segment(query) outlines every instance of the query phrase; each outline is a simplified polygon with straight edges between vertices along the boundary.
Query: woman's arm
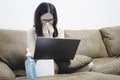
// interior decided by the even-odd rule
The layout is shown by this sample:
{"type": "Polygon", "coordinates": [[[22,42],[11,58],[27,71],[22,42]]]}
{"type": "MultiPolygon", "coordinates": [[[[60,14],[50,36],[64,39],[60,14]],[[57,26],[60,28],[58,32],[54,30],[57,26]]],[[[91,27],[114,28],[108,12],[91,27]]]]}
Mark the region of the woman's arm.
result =
{"type": "Polygon", "coordinates": [[[36,40],[35,29],[33,28],[31,29],[29,29],[27,35],[27,47],[29,48],[30,52],[32,55],[33,57],[34,53],[36,40]]]}

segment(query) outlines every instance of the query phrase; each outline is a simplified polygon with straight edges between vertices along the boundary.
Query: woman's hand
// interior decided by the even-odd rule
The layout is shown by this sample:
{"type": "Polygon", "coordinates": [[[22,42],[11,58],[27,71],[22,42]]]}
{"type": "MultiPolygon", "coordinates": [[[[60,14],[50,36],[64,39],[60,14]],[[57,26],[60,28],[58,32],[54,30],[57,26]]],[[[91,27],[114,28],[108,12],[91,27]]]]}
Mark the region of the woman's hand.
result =
{"type": "Polygon", "coordinates": [[[43,26],[42,28],[44,37],[48,37],[52,38],[53,36],[54,31],[53,26],[48,23],[44,25],[43,26]]]}

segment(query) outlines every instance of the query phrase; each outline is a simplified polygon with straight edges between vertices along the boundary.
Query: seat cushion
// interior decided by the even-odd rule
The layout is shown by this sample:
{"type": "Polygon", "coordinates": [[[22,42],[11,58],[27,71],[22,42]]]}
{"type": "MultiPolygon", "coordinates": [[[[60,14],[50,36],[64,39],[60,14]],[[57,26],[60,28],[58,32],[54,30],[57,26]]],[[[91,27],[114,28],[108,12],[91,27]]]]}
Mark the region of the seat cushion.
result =
{"type": "Polygon", "coordinates": [[[16,78],[14,73],[8,66],[8,65],[0,61],[0,80],[14,80],[16,78]]]}
{"type": "MultiPolygon", "coordinates": [[[[110,75],[106,74],[99,73],[93,72],[77,72],[79,73],[69,74],[60,74],[53,76],[37,77],[39,78],[33,79],[34,80],[120,80],[120,76],[114,75],[112,75],[108,74],[110,75]]],[[[20,78],[22,79],[15,79],[18,80],[27,80],[24,78],[20,78]]]]}
{"type": "Polygon", "coordinates": [[[17,77],[21,77],[26,76],[26,74],[25,70],[14,70],[14,72],[16,76],[17,77]]]}
{"type": "MultiPolygon", "coordinates": [[[[93,72],[77,72],[79,73],[69,74],[58,74],[54,76],[51,76],[39,77],[35,79],[32,80],[120,80],[120,76],[116,75],[105,74],[93,72]]],[[[17,80],[26,80],[26,78],[25,77],[21,77],[21,78],[14,79],[17,80]]]]}
{"type": "Polygon", "coordinates": [[[104,44],[102,40],[101,34],[100,34],[99,30],[65,30],[64,34],[65,32],[65,38],[71,38],[80,39],[81,41],[78,47],[76,54],[79,54],[88,56],[93,58],[100,57],[104,57],[108,56],[107,53],[106,49],[105,48],[104,44]]]}
{"type": "Polygon", "coordinates": [[[103,36],[103,39],[107,50],[110,57],[119,56],[120,56],[120,26],[114,26],[116,27],[111,27],[103,28],[100,30],[103,36]]]}
{"type": "Polygon", "coordinates": [[[95,58],[97,59],[93,59],[93,67],[92,71],[97,72],[105,73],[110,74],[120,74],[120,58],[95,58]]]}

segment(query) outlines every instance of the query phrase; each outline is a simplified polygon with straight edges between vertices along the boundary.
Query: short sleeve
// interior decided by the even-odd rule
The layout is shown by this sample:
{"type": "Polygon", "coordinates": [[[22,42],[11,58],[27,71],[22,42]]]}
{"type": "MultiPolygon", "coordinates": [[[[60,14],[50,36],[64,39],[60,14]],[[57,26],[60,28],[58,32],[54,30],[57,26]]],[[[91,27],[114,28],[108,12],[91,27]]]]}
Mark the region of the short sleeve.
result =
{"type": "Polygon", "coordinates": [[[58,38],[64,38],[64,30],[59,28],[58,29],[58,38]]]}

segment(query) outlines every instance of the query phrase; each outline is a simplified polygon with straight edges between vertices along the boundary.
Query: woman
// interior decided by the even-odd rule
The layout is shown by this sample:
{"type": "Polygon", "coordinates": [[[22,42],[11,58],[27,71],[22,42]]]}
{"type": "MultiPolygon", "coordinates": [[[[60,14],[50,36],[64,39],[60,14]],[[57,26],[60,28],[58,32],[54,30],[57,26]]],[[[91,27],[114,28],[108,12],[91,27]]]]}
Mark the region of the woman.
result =
{"type": "MultiPolygon", "coordinates": [[[[31,31],[33,32],[29,32],[29,36],[28,39],[30,43],[31,44],[28,44],[29,47],[32,54],[34,54],[35,45],[36,39],[36,37],[40,36],[45,37],[55,38],[57,37],[61,38],[59,37],[63,38],[64,37],[64,33],[63,30],[58,29],[60,30],[58,30],[56,26],[57,24],[57,16],[56,9],[53,4],[46,2],[44,2],[40,4],[36,9],[34,19],[34,25],[32,30],[31,31]]],[[[55,61],[55,73],[58,73],[58,67],[55,61]]]]}

